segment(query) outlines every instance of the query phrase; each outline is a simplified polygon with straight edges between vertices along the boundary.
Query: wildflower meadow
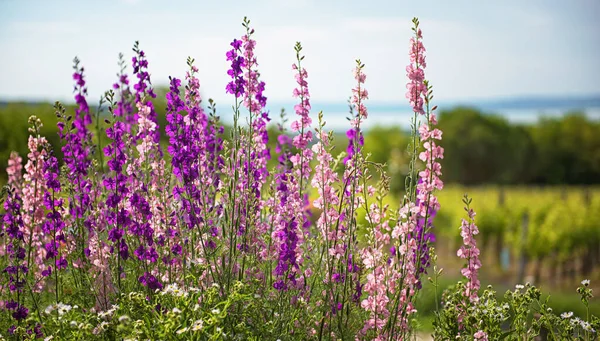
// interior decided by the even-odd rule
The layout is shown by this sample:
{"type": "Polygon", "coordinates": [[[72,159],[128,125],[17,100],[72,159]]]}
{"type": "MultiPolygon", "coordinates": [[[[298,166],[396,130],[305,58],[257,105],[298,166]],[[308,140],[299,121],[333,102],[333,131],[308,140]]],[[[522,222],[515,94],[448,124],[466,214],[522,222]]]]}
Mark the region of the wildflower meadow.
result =
{"type": "Polygon", "coordinates": [[[12,154],[7,166],[8,184],[3,188],[0,237],[0,340],[411,340],[420,335],[418,302],[424,284],[440,290],[440,300],[435,302],[432,340],[596,340],[600,321],[588,311],[593,292],[587,279],[576,289],[588,316],[552,310],[538,288],[525,282],[499,296],[492,287],[482,287],[478,274],[483,265],[478,244],[477,195],[452,204],[464,206],[461,223],[443,232],[461,240],[453,252],[464,265],[460,273],[462,280],[443,292],[438,283],[443,274],[434,246],[436,218],[444,210],[437,198],[444,190],[441,161],[444,157],[432,85],[427,79],[425,39],[418,19],[413,19],[408,51],[410,63],[406,68],[406,85],[397,88],[413,109],[410,140],[406,150],[410,164],[400,199],[389,203],[391,175],[366,152],[363,124],[369,117],[369,64],[357,59],[354,71],[355,87],[347,90],[350,98],[345,152],[335,154],[333,136],[326,123],[327,113],[311,111],[311,84],[301,43],[291,44],[296,56],[288,71],[297,86],[289,91],[296,101],[294,113],[277,115],[266,110],[268,84],[261,79],[254,29],[245,17],[239,35],[222,54],[229,64],[229,83],[222,86],[232,103],[219,104],[201,97],[201,81],[193,58],[188,58],[186,74],[169,77],[165,128],[169,145],[162,145],[150,68],[151,58],[136,41],[131,58],[121,55],[114,86],[103,95],[98,109],[89,105],[84,62],[75,58],[73,68],[75,112],[58,102],[54,105],[63,158],[59,160],[47,139],[40,132],[45,122],[31,115],[27,155],[12,154]],[[268,125],[278,127],[274,148],[269,147],[268,125]],[[219,117],[233,115],[233,126],[226,130],[219,117]]]}

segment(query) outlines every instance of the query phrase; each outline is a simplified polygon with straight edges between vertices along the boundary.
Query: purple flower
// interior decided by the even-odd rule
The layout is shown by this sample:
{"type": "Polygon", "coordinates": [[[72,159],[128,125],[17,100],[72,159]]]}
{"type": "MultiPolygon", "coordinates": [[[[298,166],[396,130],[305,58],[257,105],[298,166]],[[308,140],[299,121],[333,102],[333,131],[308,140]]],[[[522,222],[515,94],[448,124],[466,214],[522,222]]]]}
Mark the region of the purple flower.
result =
{"type": "Polygon", "coordinates": [[[162,283],[153,275],[147,272],[146,271],[143,275],[138,278],[138,280],[142,285],[147,287],[151,290],[162,289],[163,287],[162,283]]]}
{"type": "Polygon", "coordinates": [[[28,308],[25,307],[21,305],[20,304],[12,314],[12,317],[17,320],[19,321],[24,319],[27,318],[29,312],[28,308]]]}

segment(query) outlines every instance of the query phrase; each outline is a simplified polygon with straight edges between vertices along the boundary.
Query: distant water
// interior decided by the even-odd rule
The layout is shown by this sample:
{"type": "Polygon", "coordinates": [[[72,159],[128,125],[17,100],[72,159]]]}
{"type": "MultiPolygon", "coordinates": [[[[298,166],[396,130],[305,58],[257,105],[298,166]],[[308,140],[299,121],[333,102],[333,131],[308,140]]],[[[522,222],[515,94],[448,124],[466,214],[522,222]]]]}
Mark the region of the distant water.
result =
{"type": "MultiPolygon", "coordinates": [[[[571,97],[543,96],[540,97],[529,96],[499,99],[464,101],[439,101],[439,111],[451,109],[460,106],[476,108],[487,114],[502,116],[511,122],[525,124],[534,123],[543,117],[559,117],[568,112],[577,111],[585,113],[589,118],[596,120],[600,119],[600,94],[594,95],[571,97]]],[[[408,103],[382,103],[366,102],[370,117],[361,125],[366,129],[375,126],[398,126],[406,129],[410,128],[411,120],[414,114],[408,103]]],[[[347,118],[349,114],[348,104],[343,102],[325,103],[313,102],[311,113],[314,127],[317,123],[317,113],[322,110],[327,130],[344,131],[350,126],[347,118]]],[[[288,127],[292,120],[295,120],[294,103],[271,103],[267,107],[273,122],[280,122],[279,114],[282,108],[287,112],[288,127]]],[[[230,115],[222,115],[223,121],[231,123],[230,115]]]]}
{"type": "MultiPolygon", "coordinates": [[[[600,104],[588,107],[582,107],[561,105],[553,108],[526,108],[515,106],[511,108],[503,108],[495,106],[479,105],[469,105],[491,115],[498,115],[506,118],[509,122],[527,124],[536,122],[543,117],[559,117],[570,111],[579,111],[585,113],[587,117],[596,120],[600,120],[600,104]]],[[[409,107],[381,105],[368,106],[369,115],[367,119],[362,125],[364,129],[368,129],[374,126],[398,126],[405,129],[409,129],[414,114],[409,107]]],[[[327,130],[339,131],[348,129],[349,123],[347,119],[349,112],[345,109],[343,105],[333,105],[329,104],[325,105],[313,104],[311,112],[311,116],[313,119],[313,126],[317,125],[317,115],[322,109],[327,130]]],[[[288,128],[291,121],[296,119],[293,109],[293,105],[275,106],[270,106],[270,116],[273,122],[280,122],[279,113],[282,107],[286,109],[288,124],[288,128]]],[[[223,117],[225,122],[231,123],[227,117],[223,117]]],[[[443,108],[451,108],[457,105],[448,106],[447,105],[443,108]]]]}
{"type": "MultiPolygon", "coordinates": [[[[409,111],[398,111],[394,112],[388,111],[378,111],[370,110],[368,119],[361,125],[366,129],[375,126],[399,126],[406,129],[410,128],[410,124],[414,114],[409,111]]],[[[526,124],[529,123],[534,123],[543,117],[560,117],[570,110],[558,109],[547,109],[543,110],[523,109],[507,109],[502,111],[495,111],[494,115],[498,115],[504,117],[510,122],[526,124]]],[[[326,128],[333,130],[340,130],[347,129],[349,125],[346,117],[348,113],[338,112],[324,113],[324,118],[327,123],[326,128]]],[[[586,114],[587,117],[597,120],[600,119],[600,106],[593,108],[578,109],[586,114]]]]}

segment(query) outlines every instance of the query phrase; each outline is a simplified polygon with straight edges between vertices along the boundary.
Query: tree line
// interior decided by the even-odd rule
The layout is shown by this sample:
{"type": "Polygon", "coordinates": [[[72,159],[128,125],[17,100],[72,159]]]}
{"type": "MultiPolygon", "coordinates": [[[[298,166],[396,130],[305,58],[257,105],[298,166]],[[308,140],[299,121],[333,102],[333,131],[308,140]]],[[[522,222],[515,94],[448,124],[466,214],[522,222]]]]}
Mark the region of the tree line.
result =
{"type": "MultiPolygon", "coordinates": [[[[544,185],[567,184],[583,185],[600,183],[600,121],[591,119],[581,112],[570,112],[558,117],[541,118],[536,123],[524,124],[512,123],[500,115],[492,115],[471,107],[457,107],[439,112],[439,126],[443,133],[441,144],[445,150],[445,157],[442,161],[444,182],[468,185],[493,184],[521,184],[544,185]]],[[[6,181],[6,167],[11,150],[17,151],[25,161],[27,153],[28,124],[26,119],[31,115],[36,115],[45,124],[40,133],[49,140],[59,158],[61,142],[56,132],[57,120],[51,103],[8,102],[0,105],[0,184],[6,181]]],[[[375,126],[365,132],[365,150],[370,154],[373,161],[385,163],[392,178],[392,189],[398,191],[403,190],[404,176],[408,169],[407,147],[410,134],[400,127],[375,126]]],[[[346,150],[347,140],[343,132],[338,132],[335,137],[336,151],[340,152],[346,150]]],[[[159,94],[155,106],[158,112],[161,129],[165,127],[164,104],[159,94]]],[[[269,130],[271,144],[274,149],[275,136],[279,133],[274,123],[269,130]]],[[[92,129],[106,129],[102,117],[92,129]]],[[[67,112],[74,112],[74,107],[67,106],[67,112]]],[[[103,132],[94,136],[105,136],[103,132]]],[[[94,141],[102,145],[105,141],[94,141]]],[[[227,139],[229,128],[224,134],[227,139]]],[[[165,133],[162,143],[166,144],[165,133]]]]}

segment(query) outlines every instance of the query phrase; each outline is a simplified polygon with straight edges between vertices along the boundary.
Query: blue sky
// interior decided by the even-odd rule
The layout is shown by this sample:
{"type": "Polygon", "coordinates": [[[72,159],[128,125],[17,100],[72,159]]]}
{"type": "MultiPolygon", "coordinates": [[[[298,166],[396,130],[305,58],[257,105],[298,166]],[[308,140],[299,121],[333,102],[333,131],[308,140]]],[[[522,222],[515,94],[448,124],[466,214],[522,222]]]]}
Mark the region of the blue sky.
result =
{"type": "Polygon", "coordinates": [[[187,55],[194,57],[200,70],[200,80],[204,95],[222,103],[232,101],[225,93],[227,63],[224,56],[230,41],[244,32],[240,21],[247,14],[256,30],[257,54],[263,80],[268,84],[266,94],[272,102],[290,101],[294,82],[291,65],[294,61],[293,43],[300,40],[303,44],[313,101],[344,102],[353,86],[352,70],[356,57],[366,64],[367,84],[372,102],[404,102],[408,42],[412,16],[418,16],[421,20],[428,57],[427,77],[434,86],[436,97],[441,100],[472,100],[534,95],[553,96],[573,96],[600,93],[600,1],[596,0],[410,1],[325,1],[321,0],[185,1],[119,0],[93,1],[38,1],[2,0],[0,6],[0,99],[70,100],[72,91],[72,59],[76,54],[85,66],[91,98],[98,98],[116,79],[118,52],[124,52],[130,59],[133,42],[139,40],[148,57],[154,84],[166,84],[169,75],[183,77],[187,55]]]}

